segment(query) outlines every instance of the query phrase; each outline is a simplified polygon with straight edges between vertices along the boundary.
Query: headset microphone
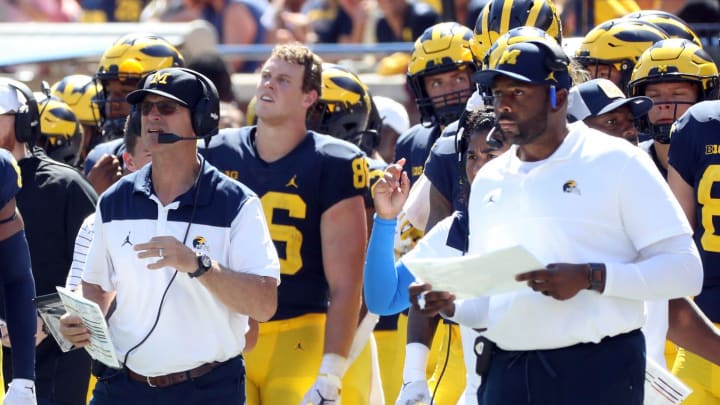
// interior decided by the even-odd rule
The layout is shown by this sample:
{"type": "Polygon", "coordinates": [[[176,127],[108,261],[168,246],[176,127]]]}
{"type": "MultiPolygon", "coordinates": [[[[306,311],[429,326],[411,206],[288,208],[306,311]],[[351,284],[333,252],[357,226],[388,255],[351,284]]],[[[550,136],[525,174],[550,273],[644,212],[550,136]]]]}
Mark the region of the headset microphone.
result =
{"type": "Polygon", "coordinates": [[[489,132],[486,138],[486,143],[492,148],[499,149],[503,147],[504,142],[506,139],[505,135],[501,127],[497,123],[489,132]],[[496,130],[502,138],[496,137],[495,134],[496,130]]]}
{"type": "Polygon", "coordinates": [[[170,144],[175,143],[180,141],[191,140],[196,141],[203,138],[195,137],[182,137],[176,134],[172,133],[159,133],[158,136],[158,144],[170,144]]]}

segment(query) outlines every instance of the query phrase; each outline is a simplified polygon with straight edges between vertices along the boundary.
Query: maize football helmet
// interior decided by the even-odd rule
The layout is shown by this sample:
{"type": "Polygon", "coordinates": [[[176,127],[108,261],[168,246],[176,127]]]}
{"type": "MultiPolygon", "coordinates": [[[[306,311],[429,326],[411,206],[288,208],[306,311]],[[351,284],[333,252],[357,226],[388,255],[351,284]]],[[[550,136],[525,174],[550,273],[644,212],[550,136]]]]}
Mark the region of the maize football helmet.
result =
{"type": "MultiPolygon", "coordinates": [[[[698,101],[717,99],[718,95],[718,68],[710,55],[696,44],[688,40],[675,38],[658,42],[644,52],[640,57],[632,73],[631,80],[628,87],[630,96],[636,96],[645,95],[645,89],[647,85],[652,83],[686,81],[696,84],[698,88],[698,101]]],[[[647,132],[656,140],[661,143],[669,143],[670,125],[655,125],[650,123],[646,115],[640,121],[640,130],[647,132]]],[[[673,104],[676,112],[678,104],[695,104],[691,102],[667,101],[655,101],[654,105],[667,104],[673,104]]],[[[679,118],[676,113],[674,119],[679,118]]]]}
{"type": "Polygon", "coordinates": [[[421,117],[421,122],[425,125],[446,125],[458,119],[464,108],[465,102],[475,88],[471,80],[467,80],[470,84],[466,90],[457,91],[433,98],[429,96],[424,83],[424,77],[458,70],[467,71],[470,77],[477,69],[480,56],[472,31],[459,23],[447,22],[434,25],[426,29],[415,42],[411,59],[408,65],[407,80],[415,98],[421,117]]]}
{"type": "Polygon", "coordinates": [[[626,15],[624,18],[637,19],[651,23],[659,27],[671,38],[681,38],[689,40],[702,48],[702,43],[696,34],[684,20],[668,12],[659,10],[643,10],[626,15]]]}
{"type": "Polygon", "coordinates": [[[36,98],[38,100],[40,115],[40,129],[41,135],[38,141],[38,145],[42,147],[52,159],[71,165],[75,164],[80,146],[81,138],[81,132],[80,123],[72,109],[64,102],[60,99],[53,96],[47,97],[42,94],[38,94],[36,98]]]}
{"type": "Polygon", "coordinates": [[[98,127],[100,126],[100,113],[96,101],[99,86],[90,75],[69,75],[52,85],[51,90],[52,95],[56,96],[68,105],[72,110],[81,124],[98,127]]]}
{"type": "Polygon", "coordinates": [[[184,59],[180,52],[170,43],[160,36],[144,33],[138,34],[134,33],[125,35],[116,41],[102,56],[98,65],[95,77],[103,86],[103,91],[98,94],[98,103],[103,131],[103,136],[110,139],[122,136],[126,114],[114,114],[106,109],[106,103],[126,103],[124,97],[111,100],[107,90],[108,81],[117,80],[123,83],[134,84],[150,73],[157,70],[170,67],[183,67],[184,59]]]}
{"type": "Polygon", "coordinates": [[[525,26],[539,28],[546,32],[555,39],[557,43],[562,44],[562,24],[553,0],[491,0],[482,9],[476,21],[474,33],[482,58],[499,37],[514,28],[525,26]]]}
{"type": "Polygon", "coordinates": [[[598,65],[611,65],[621,73],[621,80],[618,86],[625,92],[634,67],[642,53],[656,42],[668,38],[667,34],[660,28],[650,23],[640,20],[623,18],[610,20],[595,27],[586,34],[580,46],[576,52],[575,58],[586,70],[598,69],[598,65]]]}
{"type": "Polygon", "coordinates": [[[497,64],[497,59],[508,46],[517,43],[540,39],[555,42],[555,39],[542,29],[535,27],[524,26],[515,28],[514,28],[497,38],[483,58],[483,67],[488,68],[497,64]]]}
{"type": "Polygon", "coordinates": [[[371,97],[368,88],[355,74],[340,66],[332,64],[323,64],[321,93],[317,101],[308,113],[307,122],[308,129],[327,134],[352,143],[360,147],[367,153],[371,152],[374,146],[372,136],[367,129],[371,105],[371,97]]]}

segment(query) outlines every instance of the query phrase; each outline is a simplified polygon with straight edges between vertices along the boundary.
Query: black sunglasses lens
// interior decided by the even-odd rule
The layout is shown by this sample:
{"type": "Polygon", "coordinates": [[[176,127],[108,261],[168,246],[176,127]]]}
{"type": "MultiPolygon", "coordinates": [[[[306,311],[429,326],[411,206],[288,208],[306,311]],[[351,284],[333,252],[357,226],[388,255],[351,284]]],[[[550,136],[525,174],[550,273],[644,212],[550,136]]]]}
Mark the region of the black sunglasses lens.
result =
{"type": "Polygon", "coordinates": [[[170,102],[162,101],[157,103],[147,102],[143,102],[141,105],[141,113],[146,116],[150,114],[154,106],[156,106],[160,114],[165,116],[173,114],[177,109],[177,104],[170,102]]]}

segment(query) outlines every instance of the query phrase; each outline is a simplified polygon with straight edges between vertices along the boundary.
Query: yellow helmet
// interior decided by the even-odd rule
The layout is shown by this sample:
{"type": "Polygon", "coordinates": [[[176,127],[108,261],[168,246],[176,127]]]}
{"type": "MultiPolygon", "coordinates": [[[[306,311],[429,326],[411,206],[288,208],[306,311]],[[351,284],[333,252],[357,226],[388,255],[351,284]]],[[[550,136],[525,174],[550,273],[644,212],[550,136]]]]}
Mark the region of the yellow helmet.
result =
{"type": "Polygon", "coordinates": [[[374,146],[372,137],[367,130],[369,116],[371,109],[371,98],[368,87],[355,74],[340,66],[332,64],[323,64],[321,93],[317,101],[308,114],[307,123],[308,129],[331,135],[350,142],[370,152],[374,146]]]}
{"type": "Polygon", "coordinates": [[[497,38],[488,51],[484,56],[482,60],[484,69],[486,69],[497,64],[497,60],[505,49],[512,44],[540,39],[555,42],[555,39],[542,29],[535,27],[522,26],[524,27],[520,27],[514,28],[497,38]]]}
{"type": "Polygon", "coordinates": [[[434,25],[426,29],[415,42],[414,49],[408,66],[407,79],[416,100],[422,123],[433,125],[437,124],[446,125],[458,119],[468,97],[475,88],[472,84],[465,90],[444,95],[442,100],[433,99],[429,97],[424,85],[424,77],[431,75],[459,70],[467,70],[470,76],[477,70],[477,64],[481,56],[471,30],[463,25],[453,22],[447,22],[434,25]],[[435,108],[434,102],[442,101],[443,107],[435,108]]]}
{"type": "Polygon", "coordinates": [[[50,157],[58,161],[69,164],[73,164],[77,156],[80,144],[81,134],[80,123],[72,110],[68,105],[58,98],[53,96],[47,97],[40,93],[37,97],[40,114],[40,129],[41,135],[38,144],[42,146],[50,157]]]}
{"type": "MultiPolygon", "coordinates": [[[[677,38],[673,38],[658,42],[644,52],[640,57],[632,73],[631,79],[628,87],[630,96],[644,95],[646,86],[651,83],[685,81],[698,85],[698,101],[717,99],[718,95],[718,68],[709,54],[696,44],[688,40],[677,38]]],[[[658,141],[662,143],[669,143],[670,125],[652,125],[645,115],[641,120],[639,129],[647,131],[658,141]]],[[[668,101],[661,104],[684,104],[676,101],[668,101]]]]}
{"type": "Polygon", "coordinates": [[[681,38],[689,40],[702,48],[702,43],[696,34],[684,20],[668,12],[659,10],[642,10],[627,15],[622,18],[637,19],[651,23],[659,27],[671,38],[681,38]]]}
{"type": "MultiPolygon", "coordinates": [[[[102,54],[95,77],[103,86],[103,91],[99,93],[97,98],[102,130],[103,139],[112,139],[123,136],[126,113],[118,114],[106,111],[106,104],[110,101],[107,92],[107,81],[114,80],[134,84],[152,72],[161,69],[171,67],[183,67],[184,59],[178,50],[161,36],[145,33],[124,35],[102,54]]],[[[125,103],[124,98],[111,101],[125,103]]]]}
{"type": "Polygon", "coordinates": [[[138,34],[134,33],[123,36],[104,52],[99,62],[96,74],[96,78],[102,81],[109,80],[139,80],[155,70],[170,67],[180,67],[184,65],[184,59],[180,52],[170,43],[160,36],[144,33],[138,34]]]}
{"type": "Polygon", "coordinates": [[[100,126],[100,113],[96,101],[97,95],[100,85],[95,82],[91,76],[85,75],[69,75],[52,85],[51,90],[52,95],[56,96],[68,105],[72,110],[81,124],[92,126],[100,126]]]}
{"type": "Polygon", "coordinates": [[[631,96],[642,95],[645,85],[656,82],[671,81],[690,81],[699,85],[700,101],[714,99],[718,97],[718,69],[711,56],[699,46],[688,40],[677,38],[673,38],[657,42],[642,54],[632,73],[629,90],[631,96]]]}
{"type": "Polygon", "coordinates": [[[607,21],[595,27],[586,34],[580,46],[576,52],[575,60],[588,70],[600,64],[612,65],[621,73],[622,79],[618,85],[621,89],[625,89],[635,64],[642,53],[656,42],[668,38],[667,34],[657,26],[642,20],[621,18],[607,21]]]}
{"type": "Polygon", "coordinates": [[[557,43],[562,44],[562,24],[553,0],[490,0],[482,9],[476,21],[474,29],[474,35],[482,56],[485,55],[497,38],[514,28],[525,26],[541,28],[554,38],[557,43]]]}

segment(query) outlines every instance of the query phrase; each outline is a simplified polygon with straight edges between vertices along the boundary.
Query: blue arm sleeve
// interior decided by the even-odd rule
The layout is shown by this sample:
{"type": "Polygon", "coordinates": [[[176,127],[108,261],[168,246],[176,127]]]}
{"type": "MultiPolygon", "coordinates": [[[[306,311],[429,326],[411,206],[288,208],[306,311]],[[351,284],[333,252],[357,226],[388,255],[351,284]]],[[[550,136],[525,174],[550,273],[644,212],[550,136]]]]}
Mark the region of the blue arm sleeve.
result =
{"type": "Polygon", "coordinates": [[[4,286],[5,294],[6,319],[12,347],[13,378],[35,379],[35,337],[37,325],[37,314],[32,300],[35,296],[35,288],[31,268],[28,246],[23,230],[0,242],[0,255],[5,261],[5,265],[0,273],[0,277],[4,286]]]}
{"type": "Polygon", "coordinates": [[[414,277],[402,263],[395,264],[393,246],[396,220],[385,220],[375,215],[372,233],[369,241],[364,272],[364,297],[369,311],[381,315],[390,315],[398,313],[409,307],[409,299],[408,286],[414,281],[414,277]]]}

